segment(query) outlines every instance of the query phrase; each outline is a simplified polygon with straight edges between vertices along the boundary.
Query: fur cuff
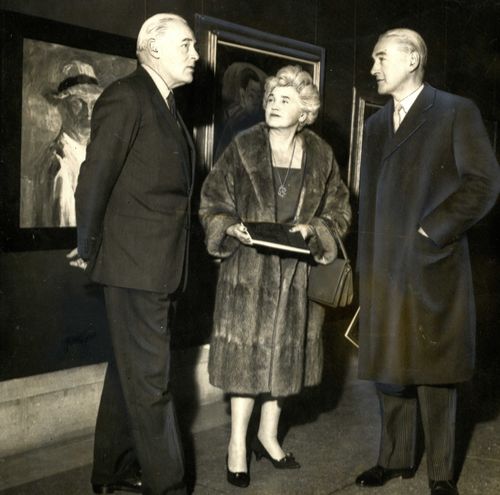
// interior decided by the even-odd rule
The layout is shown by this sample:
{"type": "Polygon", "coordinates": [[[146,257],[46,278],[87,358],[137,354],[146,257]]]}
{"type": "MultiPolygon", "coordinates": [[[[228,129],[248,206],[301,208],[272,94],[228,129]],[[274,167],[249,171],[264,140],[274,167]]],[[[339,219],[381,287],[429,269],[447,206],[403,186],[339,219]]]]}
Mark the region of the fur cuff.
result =
{"type": "Polygon", "coordinates": [[[221,258],[225,258],[231,256],[237,249],[240,243],[236,238],[229,236],[226,233],[227,228],[232,225],[239,222],[238,218],[231,215],[221,214],[213,217],[210,223],[206,238],[208,252],[213,256],[221,258]]]}
{"type": "Polygon", "coordinates": [[[314,217],[310,223],[313,226],[315,233],[309,241],[309,245],[312,254],[316,262],[320,262],[323,264],[328,264],[334,261],[337,256],[338,252],[337,244],[332,232],[322,219],[318,217],[314,217]]]}

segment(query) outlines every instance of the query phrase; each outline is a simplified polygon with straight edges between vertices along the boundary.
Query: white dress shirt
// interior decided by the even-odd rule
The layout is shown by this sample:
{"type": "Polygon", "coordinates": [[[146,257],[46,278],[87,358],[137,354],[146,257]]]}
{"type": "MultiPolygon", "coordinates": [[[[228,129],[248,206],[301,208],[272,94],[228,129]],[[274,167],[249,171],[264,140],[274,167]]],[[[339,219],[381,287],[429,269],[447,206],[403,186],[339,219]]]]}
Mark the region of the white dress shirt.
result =
{"type": "Polygon", "coordinates": [[[168,108],[167,98],[171,91],[167,84],[162,78],[154,69],[149,66],[145,64],[140,65],[146,70],[153,80],[168,108]]]}
{"type": "Polygon", "coordinates": [[[417,89],[413,91],[408,95],[399,101],[394,98],[394,103],[395,109],[399,104],[401,108],[399,112],[399,125],[401,123],[423,89],[425,84],[421,84],[417,89]]]}

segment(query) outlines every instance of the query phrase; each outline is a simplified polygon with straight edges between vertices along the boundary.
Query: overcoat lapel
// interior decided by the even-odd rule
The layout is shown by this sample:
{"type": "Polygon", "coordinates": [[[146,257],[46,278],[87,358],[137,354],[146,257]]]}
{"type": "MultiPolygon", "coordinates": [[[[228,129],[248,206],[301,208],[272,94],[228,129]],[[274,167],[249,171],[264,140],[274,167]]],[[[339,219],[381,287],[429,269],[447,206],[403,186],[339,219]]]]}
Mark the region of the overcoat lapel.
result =
{"type": "Polygon", "coordinates": [[[396,132],[393,132],[393,125],[392,118],[394,111],[394,106],[393,99],[385,108],[385,116],[389,137],[384,148],[383,156],[383,160],[387,159],[389,156],[402,146],[425,124],[427,119],[426,112],[433,106],[436,92],[434,88],[426,84],[424,88],[412,106],[396,132]]]}
{"type": "Polygon", "coordinates": [[[188,147],[187,141],[182,128],[178,124],[176,120],[171,113],[161,95],[155,86],[156,91],[152,95],[152,104],[159,117],[160,124],[166,133],[174,136],[174,140],[180,148],[184,158],[182,161],[183,165],[183,171],[186,178],[186,182],[190,187],[191,179],[191,172],[190,168],[191,160],[190,153],[188,147]]]}
{"type": "Polygon", "coordinates": [[[169,110],[166,103],[159,92],[155,86],[156,91],[152,95],[152,103],[157,113],[160,118],[159,121],[164,129],[169,133],[173,134],[179,139],[183,137],[180,129],[175,119],[169,110]]]}
{"type": "MultiPolygon", "coordinates": [[[[151,96],[151,103],[155,112],[158,115],[160,124],[166,133],[171,134],[173,133],[177,142],[181,143],[182,133],[174,117],[173,117],[153,80],[146,70],[139,65],[137,69],[137,73],[145,83],[151,96]]],[[[187,153],[187,149],[182,151],[187,153]]]]}
{"type": "Polygon", "coordinates": [[[178,120],[184,135],[188,148],[189,154],[189,158],[186,164],[188,167],[188,183],[190,186],[190,193],[192,192],[194,180],[195,170],[196,156],[196,152],[193,140],[192,141],[191,135],[180,114],[178,112],[178,120]]]}
{"type": "Polygon", "coordinates": [[[178,114],[180,126],[169,110],[166,103],[162,97],[160,92],[152,79],[145,69],[139,65],[137,69],[137,73],[142,79],[148,87],[148,91],[151,96],[151,104],[158,117],[158,120],[165,134],[175,136],[173,140],[179,147],[184,158],[182,161],[183,170],[186,180],[188,191],[191,192],[192,188],[192,184],[194,160],[194,147],[183,121],[178,114]]]}

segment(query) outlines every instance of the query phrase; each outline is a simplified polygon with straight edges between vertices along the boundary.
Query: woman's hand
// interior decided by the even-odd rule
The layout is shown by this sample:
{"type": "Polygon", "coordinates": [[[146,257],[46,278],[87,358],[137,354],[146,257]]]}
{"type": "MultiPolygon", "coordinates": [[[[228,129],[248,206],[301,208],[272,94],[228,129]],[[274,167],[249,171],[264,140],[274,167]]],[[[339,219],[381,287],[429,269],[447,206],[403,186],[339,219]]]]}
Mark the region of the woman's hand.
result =
{"type": "Polygon", "coordinates": [[[239,240],[243,244],[248,245],[252,245],[252,241],[250,236],[245,226],[241,223],[237,224],[234,224],[226,229],[226,234],[230,236],[234,237],[239,240]]]}
{"type": "Polygon", "coordinates": [[[296,224],[288,231],[293,232],[300,232],[304,240],[306,240],[311,237],[314,233],[314,229],[311,225],[307,224],[296,224]]]}

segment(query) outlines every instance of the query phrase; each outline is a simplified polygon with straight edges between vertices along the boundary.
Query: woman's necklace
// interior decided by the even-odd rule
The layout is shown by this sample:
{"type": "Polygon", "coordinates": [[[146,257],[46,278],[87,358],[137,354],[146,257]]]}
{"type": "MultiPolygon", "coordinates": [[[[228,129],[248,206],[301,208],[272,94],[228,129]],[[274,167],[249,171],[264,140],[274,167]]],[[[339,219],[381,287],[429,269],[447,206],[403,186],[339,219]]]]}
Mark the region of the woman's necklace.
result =
{"type": "Polygon", "coordinates": [[[292,151],[289,164],[287,170],[284,180],[282,180],[279,172],[278,167],[275,166],[274,161],[274,154],[271,146],[270,145],[271,153],[271,161],[273,168],[276,172],[280,183],[278,190],[278,195],[282,198],[286,197],[287,191],[286,182],[287,182],[293,161],[296,142],[296,138],[294,136],[292,151]]]}

